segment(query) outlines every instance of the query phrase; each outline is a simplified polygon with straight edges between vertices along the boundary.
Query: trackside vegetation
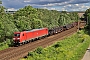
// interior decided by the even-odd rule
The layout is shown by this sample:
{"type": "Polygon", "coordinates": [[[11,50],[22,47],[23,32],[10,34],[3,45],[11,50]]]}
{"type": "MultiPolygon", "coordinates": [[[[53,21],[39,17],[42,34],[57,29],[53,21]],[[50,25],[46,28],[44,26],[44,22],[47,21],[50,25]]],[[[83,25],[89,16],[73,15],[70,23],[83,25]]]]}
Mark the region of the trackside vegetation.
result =
{"type": "Polygon", "coordinates": [[[68,37],[65,39],[54,44],[53,45],[46,48],[42,48],[42,47],[37,48],[35,51],[31,52],[29,52],[27,58],[20,59],[23,60],[81,60],[81,59],[83,56],[90,43],[90,36],[86,34],[85,34],[83,30],[79,31],[79,32],[72,35],[73,36],[68,37]]]}
{"type": "Polygon", "coordinates": [[[0,43],[0,50],[5,50],[3,49],[9,48],[10,45],[11,47],[12,43],[10,40],[7,40],[7,41],[0,43]]]}

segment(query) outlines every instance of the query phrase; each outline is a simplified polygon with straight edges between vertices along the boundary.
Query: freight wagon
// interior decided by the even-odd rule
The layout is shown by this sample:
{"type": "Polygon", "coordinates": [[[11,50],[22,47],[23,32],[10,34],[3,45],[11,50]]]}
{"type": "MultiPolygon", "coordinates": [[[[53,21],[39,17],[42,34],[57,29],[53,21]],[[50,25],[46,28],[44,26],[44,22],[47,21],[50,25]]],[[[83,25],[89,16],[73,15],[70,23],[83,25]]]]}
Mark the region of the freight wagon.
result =
{"type": "Polygon", "coordinates": [[[14,44],[18,44],[25,43],[34,39],[46,36],[48,35],[48,29],[46,28],[42,28],[38,29],[34,29],[30,31],[15,32],[14,35],[13,39],[14,43],[14,44]]]}

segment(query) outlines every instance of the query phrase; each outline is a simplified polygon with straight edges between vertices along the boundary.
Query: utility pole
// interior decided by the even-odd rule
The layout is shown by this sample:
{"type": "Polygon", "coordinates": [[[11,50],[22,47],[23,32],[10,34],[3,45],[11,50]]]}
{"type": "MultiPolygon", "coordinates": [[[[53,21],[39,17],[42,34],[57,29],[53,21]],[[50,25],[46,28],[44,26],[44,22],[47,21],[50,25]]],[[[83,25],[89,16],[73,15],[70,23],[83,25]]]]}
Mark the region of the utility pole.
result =
{"type": "Polygon", "coordinates": [[[88,14],[87,16],[87,26],[88,24],[88,14]]]}
{"type": "Polygon", "coordinates": [[[78,21],[78,25],[77,32],[79,32],[79,19],[78,21]]]}

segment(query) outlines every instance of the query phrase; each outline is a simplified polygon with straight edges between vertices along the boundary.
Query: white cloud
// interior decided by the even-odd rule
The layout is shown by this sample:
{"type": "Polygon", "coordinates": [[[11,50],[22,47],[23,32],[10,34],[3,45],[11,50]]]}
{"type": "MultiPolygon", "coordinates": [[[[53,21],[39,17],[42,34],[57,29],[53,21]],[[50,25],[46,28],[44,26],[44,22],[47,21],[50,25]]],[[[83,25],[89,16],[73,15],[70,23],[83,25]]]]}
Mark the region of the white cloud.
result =
{"type": "Polygon", "coordinates": [[[49,9],[47,7],[43,7],[43,9],[49,9]]]}
{"type": "Polygon", "coordinates": [[[7,9],[7,11],[17,11],[17,9],[12,8],[8,8],[10,9],[7,9]]]}
{"type": "Polygon", "coordinates": [[[58,10],[55,8],[51,8],[48,10],[58,10]]]}
{"type": "Polygon", "coordinates": [[[56,8],[51,8],[51,10],[56,10],[56,8]]]}
{"type": "Polygon", "coordinates": [[[39,0],[42,2],[46,2],[44,1],[52,2],[56,0],[54,0],[39,0]]]}
{"type": "Polygon", "coordinates": [[[40,5],[43,6],[55,6],[55,4],[47,4],[45,5],[40,5]]]}
{"type": "Polygon", "coordinates": [[[24,0],[24,2],[31,2],[31,0],[24,0]]]}
{"type": "Polygon", "coordinates": [[[68,6],[71,7],[73,5],[69,4],[68,6]]]}
{"type": "Polygon", "coordinates": [[[77,6],[79,6],[79,4],[74,4],[77,6]]]}
{"type": "Polygon", "coordinates": [[[68,11],[64,8],[62,8],[62,11],[68,11]]]}

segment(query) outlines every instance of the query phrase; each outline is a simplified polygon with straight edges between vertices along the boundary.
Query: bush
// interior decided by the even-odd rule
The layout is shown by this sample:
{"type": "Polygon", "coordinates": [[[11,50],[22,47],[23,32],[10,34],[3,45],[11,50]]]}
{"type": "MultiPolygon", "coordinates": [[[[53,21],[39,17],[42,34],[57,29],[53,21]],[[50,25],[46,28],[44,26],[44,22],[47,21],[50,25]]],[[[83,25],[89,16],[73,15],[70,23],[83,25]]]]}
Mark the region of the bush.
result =
{"type": "Polygon", "coordinates": [[[3,42],[4,43],[0,43],[0,50],[3,50],[9,47],[8,44],[3,42]]]}
{"type": "Polygon", "coordinates": [[[61,47],[60,43],[58,42],[54,45],[52,46],[55,48],[61,47]]]}
{"type": "Polygon", "coordinates": [[[37,54],[42,54],[43,47],[42,49],[42,47],[38,47],[34,52],[39,53],[37,54]]]}

